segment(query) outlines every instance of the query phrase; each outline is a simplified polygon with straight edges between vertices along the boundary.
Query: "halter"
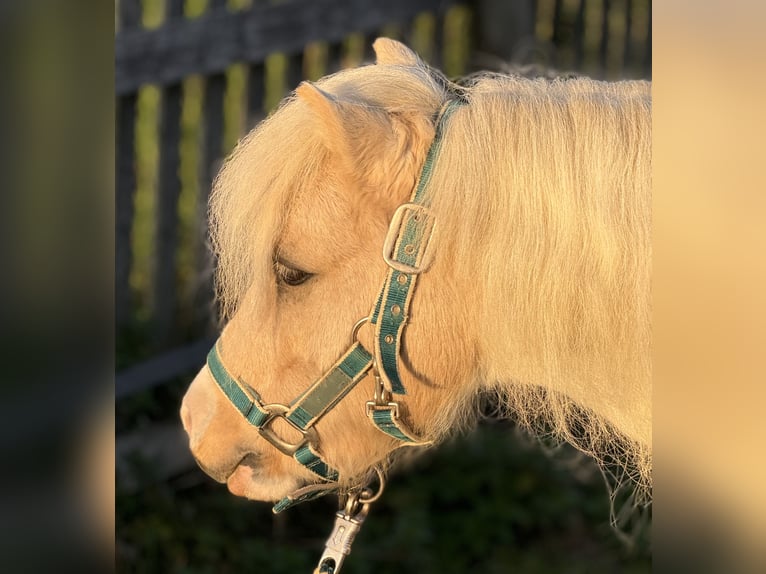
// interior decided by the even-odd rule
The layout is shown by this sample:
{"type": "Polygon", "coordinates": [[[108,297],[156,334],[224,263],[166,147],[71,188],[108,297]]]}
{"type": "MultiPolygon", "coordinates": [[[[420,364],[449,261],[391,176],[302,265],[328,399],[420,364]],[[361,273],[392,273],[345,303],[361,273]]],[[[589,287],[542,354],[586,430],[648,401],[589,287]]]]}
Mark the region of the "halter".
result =
{"type": "Polygon", "coordinates": [[[408,318],[408,311],[419,275],[428,269],[433,258],[431,242],[436,220],[426,204],[426,190],[441,146],[447,121],[455,109],[465,102],[451,99],[442,109],[438,117],[435,136],[430,147],[417,185],[408,203],[399,206],[392,217],[383,248],[383,257],[389,268],[385,281],[370,316],[359,321],[352,330],[351,344],[334,365],[311,386],[287,405],[264,403],[256,391],[230,375],[221,361],[219,340],[208,354],[207,364],[214,379],[227,398],[249,423],[258,429],[261,436],[284,454],[292,457],[325,482],[300,489],[280,500],[272,509],[275,514],[300,502],[313,499],[337,490],[338,472],[322,458],[314,425],[331,409],[372,369],[375,380],[375,396],[365,406],[367,418],[382,432],[400,441],[404,447],[431,444],[419,441],[408,429],[400,417],[399,403],[393,400],[393,395],[406,395],[399,371],[402,334],[408,318]],[[271,426],[275,419],[282,419],[301,436],[296,442],[289,442],[276,435],[271,426]],[[375,328],[373,352],[366,350],[357,339],[358,330],[367,320],[375,328]]]}

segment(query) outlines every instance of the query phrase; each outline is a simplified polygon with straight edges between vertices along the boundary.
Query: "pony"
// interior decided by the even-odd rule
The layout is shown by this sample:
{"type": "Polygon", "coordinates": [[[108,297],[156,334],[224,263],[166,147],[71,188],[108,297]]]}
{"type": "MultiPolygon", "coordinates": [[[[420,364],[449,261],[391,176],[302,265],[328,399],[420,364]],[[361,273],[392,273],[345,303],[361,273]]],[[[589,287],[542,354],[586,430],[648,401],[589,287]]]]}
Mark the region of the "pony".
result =
{"type": "Polygon", "coordinates": [[[479,397],[493,396],[505,416],[570,443],[604,463],[618,461],[638,489],[651,487],[650,267],[651,263],[651,95],[649,81],[600,82],[585,78],[535,79],[496,74],[475,75],[467,85],[454,85],[401,43],[383,37],[374,43],[376,63],[301,84],[273,114],[240,141],[216,178],[210,201],[211,244],[217,259],[216,284],[224,325],[213,362],[199,370],[182,401],[181,418],[200,468],[236,495],[273,502],[327,483],[349,489],[375,468],[384,471],[402,450],[403,442],[370,421],[378,406],[396,405],[396,421],[405,432],[405,445],[427,448],[475,422],[479,397]],[[306,429],[272,406],[308,402],[313,383],[331,371],[354,338],[357,350],[377,348],[375,314],[381,311],[381,284],[395,275],[390,257],[390,229],[404,217],[418,219],[420,207],[402,207],[425,178],[423,215],[433,222],[423,233],[429,261],[416,270],[418,282],[405,305],[392,312],[406,317],[406,327],[396,334],[396,368],[403,392],[382,375],[377,352],[351,382],[306,429]],[[296,435],[334,473],[317,476],[317,462],[296,459],[296,435]],[[241,409],[227,389],[247,403],[241,409]]]}

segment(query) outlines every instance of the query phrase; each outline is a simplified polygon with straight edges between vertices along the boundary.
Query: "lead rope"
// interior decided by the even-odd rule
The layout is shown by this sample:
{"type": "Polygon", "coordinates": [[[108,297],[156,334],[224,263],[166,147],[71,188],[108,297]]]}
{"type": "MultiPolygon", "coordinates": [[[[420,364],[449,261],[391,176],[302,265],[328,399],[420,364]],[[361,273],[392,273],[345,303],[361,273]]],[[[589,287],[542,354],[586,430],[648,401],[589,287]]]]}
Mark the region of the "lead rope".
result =
{"type": "Polygon", "coordinates": [[[378,499],[381,495],[386,484],[382,472],[376,468],[379,482],[379,488],[376,494],[367,486],[354,492],[349,493],[345,498],[341,497],[341,507],[336,514],[336,520],[332,531],[325,544],[325,549],[313,574],[339,574],[343,563],[350,553],[352,544],[369,512],[370,504],[378,499]]]}

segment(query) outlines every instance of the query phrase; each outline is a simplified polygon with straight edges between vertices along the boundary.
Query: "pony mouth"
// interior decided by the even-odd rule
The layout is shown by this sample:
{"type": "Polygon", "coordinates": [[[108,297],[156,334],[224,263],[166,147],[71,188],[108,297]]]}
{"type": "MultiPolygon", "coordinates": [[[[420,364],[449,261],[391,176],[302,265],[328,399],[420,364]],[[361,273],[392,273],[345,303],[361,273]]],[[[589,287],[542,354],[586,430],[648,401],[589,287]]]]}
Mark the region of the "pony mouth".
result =
{"type": "Polygon", "coordinates": [[[247,454],[228,472],[226,478],[222,481],[228,485],[233,484],[244,483],[246,474],[248,482],[254,482],[255,477],[258,472],[258,457],[253,454],[247,454]]]}
{"type": "Polygon", "coordinates": [[[214,470],[207,466],[197,456],[193,454],[193,458],[200,469],[207,475],[217,482],[226,484],[229,480],[241,468],[248,469],[253,476],[258,470],[257,455],[249,454],[232,466],[223,470],[214,470]]]}
{"type": "Polygon", "coordinates": [[[248,494],[252,489],[254,482],[253,477],[255,470],[246,465],[237,465],[226,480],[225,482],[230,493],[237,496],[249,498],[248,494]]]}
{"type": "Polygon", "coordinates": [[[308,484],[305,480],[290,476],[266,476],[247,465],[238,465],[230,475],[225,482],[230,493],[250,500],[274,502],[308,484]]]}

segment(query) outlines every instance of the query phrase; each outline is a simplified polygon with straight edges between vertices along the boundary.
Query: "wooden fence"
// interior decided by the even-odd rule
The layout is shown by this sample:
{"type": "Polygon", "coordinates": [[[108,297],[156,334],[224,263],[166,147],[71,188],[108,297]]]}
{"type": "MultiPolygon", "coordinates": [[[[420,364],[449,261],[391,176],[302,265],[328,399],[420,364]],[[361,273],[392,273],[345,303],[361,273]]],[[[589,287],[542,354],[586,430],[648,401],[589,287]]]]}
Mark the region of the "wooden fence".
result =
{"type": "Polygon", "coordinates": [[[651,0],[389,0],[379,2],[360,0],[119,0],[117,7],[116,60],[117,130],[115,296],[118,351],[117,399],[123,398],[198,369],[215,334],[211,262],[206,245],[206,202],[215,173],[237,138],[263,118],[301,79],[311,79],[370,59],[371,40],[380,35],[402,39],[451,77],[480,68],[503,69],[503,60],[541,64],[563,70],[580,70],[596,77],[651,76],[651,0]]]}

